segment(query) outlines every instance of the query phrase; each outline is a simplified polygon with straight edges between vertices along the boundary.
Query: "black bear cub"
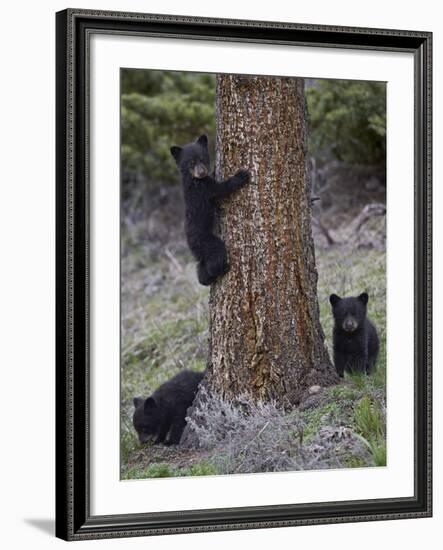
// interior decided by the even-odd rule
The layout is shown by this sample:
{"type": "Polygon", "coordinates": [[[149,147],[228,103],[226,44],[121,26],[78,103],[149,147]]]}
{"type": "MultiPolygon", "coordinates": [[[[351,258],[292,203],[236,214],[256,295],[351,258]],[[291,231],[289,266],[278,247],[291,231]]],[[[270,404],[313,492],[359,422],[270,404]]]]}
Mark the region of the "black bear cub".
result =
{"type": "Polygon", "coordinates": [[[192,404],[204,373],[187,370],[183,370],[160,386],[147,400],[137,397],[133,399],[135,410],[133,417],[133,425],[138,434],[140,443],[144,443],[154,438],[155,444],[164,442],[168,445],[178,444],[186,424],[186,411],[192,404]]]}
{"type": "Polygon", "coordinates": [[[250,176],[248,170],[239,170],[235,175],[220,183],[209,175],[209,161],[208,140],[207,135],[201,135],[196,142],[180,147],[175,145],[170,149],[182,178],[185,206],[185,229],[187,241],[190,249],[198,263],[197,267],[198,279],[202,285],[209,285],[229,270],[226,248],[224,242],[213,233],[214,220],[216,211],[217,201],[229,195],[246,184],[250,176]]]}
{"type": "Polygon", "coordinates": [[[334,364],[339,376],[343,378],[344,372],[360,372],[369,374],[374,370],[379,351],[379,338],[375,327],[367,317],[368,293],[363,293],[356,297],[341,298],[335,294],[331,294],[329,299],[331,304],[334,319],[333,340],[334,364]]]}

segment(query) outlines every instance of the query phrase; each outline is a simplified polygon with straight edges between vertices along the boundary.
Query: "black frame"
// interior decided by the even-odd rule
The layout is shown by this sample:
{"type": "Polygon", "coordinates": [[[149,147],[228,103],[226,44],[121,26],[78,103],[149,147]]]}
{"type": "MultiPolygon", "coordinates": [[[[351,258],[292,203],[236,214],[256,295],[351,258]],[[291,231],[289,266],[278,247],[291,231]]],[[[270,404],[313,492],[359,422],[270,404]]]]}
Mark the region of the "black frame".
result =
{"type": "Polygon", "coordinates": [[[362,521],[427,517],[432,516],[431,382],[432,328],[431,153],[432,33],[409,31],[202,18],[179,16],[69,9],[56,14],[56,263],[56,536],[66,540],[148,535],[362,521]],[[89,237],[88,233],[89,145],[89,36],[94,33],[160,36],[217,40],[409,52],[414,54],[415,76],[415,400],[415,496],[408,498],[400,498],[291,505],[281,505],[105,516],[91,516],[89,508],[89,326],[89,237]]]}

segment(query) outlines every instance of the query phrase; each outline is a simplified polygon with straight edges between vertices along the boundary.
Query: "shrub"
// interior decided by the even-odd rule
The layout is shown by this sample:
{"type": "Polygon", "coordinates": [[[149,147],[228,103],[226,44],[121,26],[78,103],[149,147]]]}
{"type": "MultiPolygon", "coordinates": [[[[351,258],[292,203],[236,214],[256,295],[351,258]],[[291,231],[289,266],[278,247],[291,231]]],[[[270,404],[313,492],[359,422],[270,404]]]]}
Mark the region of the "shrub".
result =
{"type": "MultiPolygon", "coordinates": [[[[142,173],[148,185],[154,182],[173,183],[177,180],[175,164],[169,150],[174,143],[183,144],[194,140],[202,133],[209,134],[212,147],[214,145],[215,125],[215,75],[169,71],[153,71],[126,69],[122,71],[121,117],[122,123],[122,162],[125,172],[142,173]]],[[[125,198],[125,188],[129,183],[123,189],[123,198],[125,198]]]]}
{"type": "Polygon", "coordinates": [[[310,152],[315,157],[320,157],[327,152],[331,153],[339,160],[356,165],[371,165],[383,168],[386,164],[386,84],[380,82],[329,80],[318,80],[306,90],[309,117],[310,133],[310,152]]]}
{"type": "Polygon", "coordinates": [[[252,402],[246,397],[241,397],[234,400],[225,400],[210,395],[204,391],[199,408],[193,414],[193,418],[188,420],[190,429],[196,434],[200,448],[212,451],[208,459],[221,474],[305,470],[345,467],[349,465],[349,459],[353,456],[358,463],[368,465],[371,461],[371,455],[365,443],[349,428],[341,426],[322,426],[306,444],[303,440],[305,424],[300,412],[294,411],[287,412],[279,408],[273,403],[252,402]]]}

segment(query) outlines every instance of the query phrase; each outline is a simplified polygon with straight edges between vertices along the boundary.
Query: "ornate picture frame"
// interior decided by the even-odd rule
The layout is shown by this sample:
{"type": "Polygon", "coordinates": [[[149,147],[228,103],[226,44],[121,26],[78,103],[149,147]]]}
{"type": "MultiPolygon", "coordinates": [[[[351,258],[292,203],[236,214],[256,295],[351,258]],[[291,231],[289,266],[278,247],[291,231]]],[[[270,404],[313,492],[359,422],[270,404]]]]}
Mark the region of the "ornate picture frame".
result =
{"type": "Polygon", "coordinates": [[[70,9],[56,14],[56,133],[56,393],[56,536],[66,540],[120,537],[349,522],[428,517],[432,514],[432,425],[431,406],[432,310],[431,188],[432,178],[432,34],[428,32],[323,26],[289,23],[198,18],[193,17],[70,9]],[[413,405],[415,418],[414,443],[414,496],[361,500],[268,505],[265,498],[255,506],[106,515],[92,515],[90,506],[91,486],[90,454],[91,450],[90,411],[91,348],[90,339],[90,279],[91,273],[90,228],[90,95],[90,39],[95,34],[140,37],[172,38],[302,47],[408,53],[414,56],[414,196],[414,370],[414,388],[413,405]]]}

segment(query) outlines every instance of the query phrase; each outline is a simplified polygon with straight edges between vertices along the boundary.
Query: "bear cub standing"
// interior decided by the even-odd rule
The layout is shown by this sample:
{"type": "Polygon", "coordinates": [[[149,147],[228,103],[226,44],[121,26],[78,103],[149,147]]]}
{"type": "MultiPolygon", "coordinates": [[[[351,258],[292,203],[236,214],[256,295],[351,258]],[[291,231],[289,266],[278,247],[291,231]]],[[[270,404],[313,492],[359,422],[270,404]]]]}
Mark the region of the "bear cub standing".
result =
{"type": "Polygon", "coordinates": [[[135,410],[133,417],[133,425],[138,434],[140,443],[144,443],[155,437],[154,444],[165,442],[168,445],[178,444],[186,424],[186,412],[193,402],[204,373],[187,370],[183,370],[160,386],[147,400],[137,397],[133,399],[135,410]]]}
{"type": "Polygon", "coordinates": [[[363,293],[356,297],[341,298],[335,294],[331,294],[329,299],[331,304],[334,319],[333,340],[334,364],[339,376],[343,378],[344,372],[360,372],[369,374],[374,370],[380,347],[378,334],[375,327],[367,317],[368,293],[363,293]]]}
{"type": "Polygon", "coordinates": [[[232,177],[221,183],[216,182],[209,174],[209,162],[208,139],[206,135],[201,135],[196,142],[180,147],[175,145],[170,149],[182,178],[185,206],[185,229],[187,241],[190,249],[198,263],[197,267],[198,279],[202,285],[209,285],[229,270],[226,248],[224,242],[213,234],[213,230],[217,201],[229,195],[246,184],[250,176],[248,170],[240,170],[232,177]]]}

